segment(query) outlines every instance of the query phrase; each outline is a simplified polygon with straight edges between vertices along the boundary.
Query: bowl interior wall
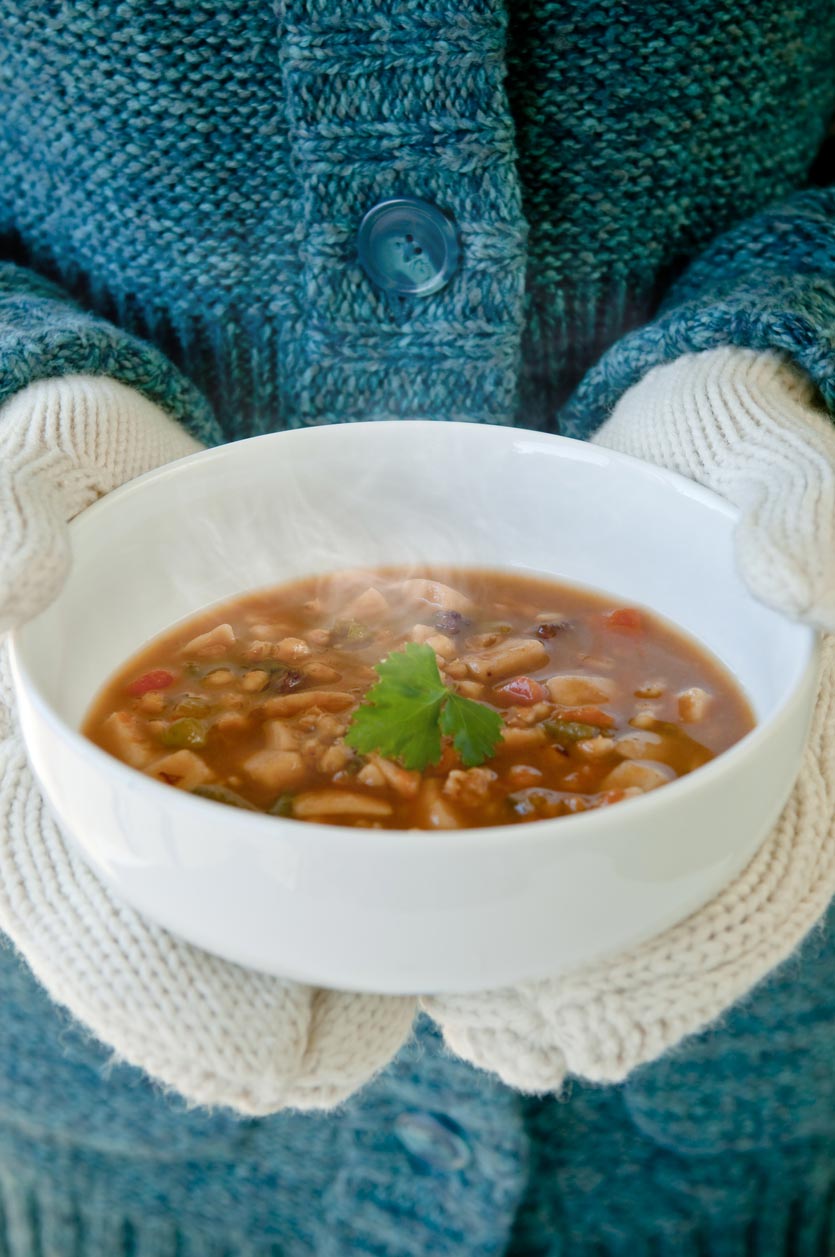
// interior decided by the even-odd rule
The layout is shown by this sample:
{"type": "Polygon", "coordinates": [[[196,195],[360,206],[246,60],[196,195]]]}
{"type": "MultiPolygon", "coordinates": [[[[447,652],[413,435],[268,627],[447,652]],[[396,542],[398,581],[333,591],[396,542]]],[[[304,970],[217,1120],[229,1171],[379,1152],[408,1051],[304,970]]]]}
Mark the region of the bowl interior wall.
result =
{"type": "Polygon", "coordinates": [[[74,569],[59,599],[19,635],[20,657],[46,699],[69,724],[78,726],[94,695],[111,672],[155,634],[207,605],[246,591],[314,573],[360,565],[438,563],[542,573],[607,591],[626,603],[647,605],[681,625],[714,652],[737,676],[761,721],[777,708],[795,685],[808,657],[809,631],[788,622],[751,599],[736,573],[733,557],[733,511],[681,480],[588,445],[508,430],[416,423],[365,424],[276,435],[225,447],[150,474],[92,508],[72,526],[74,569]]]}

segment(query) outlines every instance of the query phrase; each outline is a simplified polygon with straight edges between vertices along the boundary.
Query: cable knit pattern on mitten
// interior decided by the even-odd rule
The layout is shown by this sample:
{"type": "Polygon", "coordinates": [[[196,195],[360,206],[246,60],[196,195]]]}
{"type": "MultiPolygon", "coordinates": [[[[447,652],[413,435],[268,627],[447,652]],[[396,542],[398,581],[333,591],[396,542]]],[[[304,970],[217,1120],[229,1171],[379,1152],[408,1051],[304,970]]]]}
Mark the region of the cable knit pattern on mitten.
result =
{"type": "Polygon", "coordinates": [[[20,391],[0,408],[0,629],[12,627],[33,616],[56,596],[66,576],[70,557],[65,523],[99,497],[129,479],[169,461],[195,452],[202,447],[177,423],[138,392],[109,378],[73,376],[40,381],[20,391]]]}
{"type": "Polygon", "coordinates": [[[714,490],[740,508],[742,516],[736,535],[737,559],[742,576],[755,596],[780,611],[829,631],[835,630],[835,425],[820,404],[809,377],[778,354],[726,348],[686,356],[651,371],[621,398],[610,419],[596,432],[595,442],[677,471],[714,490]]]}
{"type": "MultiPolygon", "coordinates": [[[[824,911],[835,890],[835,638],[825,638],[816,711],[799,778],[776,827],[740,876],[712,901],[672,929],[634,949],[559,977],[506,990],[428,999],[423,1004],[442,1026],[446,1042],[455,1052],[528,1092],[555,1091],[569,1072],[594,1081],[617,1081],[716,1018],[791,953],[824,911]]],[[[835,434],[807,379],[778,355],[722,348],[655,369],[623,397],[595,441],[680,472],[718,491],[740,508],[736,550],[740,571],[754,594],[784,613],[835,629],[835,434]]]]}
{"type": "MultiPolygon", "coordinates": [[[[265,1114],[282,1108],[323,1109],[341,1102],[391,1059],[410,1031],[415,1001],[321,990],[241,968],[179,940],[145,920],[113,896],[78,857],[50,815],[29,769],[16,721],[6,651],[0,646],[0,928],[11,937],[52,997],[69,1010],[124,1059],[201,1105],[226,1105],[248,1114],[265,1114]]],[[[0,409],[0,621],[17,622],[37,612],[58,591],[69,562],[66,521],[97,498],[133,476],[201,448],[179,426],[137,392],[106,378],[67,377],[30,386],[0,409]]]]}

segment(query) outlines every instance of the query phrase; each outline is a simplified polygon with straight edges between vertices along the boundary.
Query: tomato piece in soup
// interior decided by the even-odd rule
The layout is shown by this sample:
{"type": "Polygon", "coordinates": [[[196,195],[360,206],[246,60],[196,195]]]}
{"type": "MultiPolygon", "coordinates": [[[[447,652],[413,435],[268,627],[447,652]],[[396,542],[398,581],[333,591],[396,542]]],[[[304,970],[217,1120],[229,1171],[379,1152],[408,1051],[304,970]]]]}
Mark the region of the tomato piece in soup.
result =
{"type": "Polygon", "coordinates": [[[165,689],[172,685],[175,679],[174,674],[167,670],[157,669],[148,672],[137,678],[126,686],[127,693],[134,697],[140,697],[148,692],[165,689]]]}
{"type": "Polygon", "coordinates": [[[640,631],[643,627],[643,620],[641,612],[634,608],[618,608],[607,614],[606,620],[609,627],[628,631],[640,631]]]}

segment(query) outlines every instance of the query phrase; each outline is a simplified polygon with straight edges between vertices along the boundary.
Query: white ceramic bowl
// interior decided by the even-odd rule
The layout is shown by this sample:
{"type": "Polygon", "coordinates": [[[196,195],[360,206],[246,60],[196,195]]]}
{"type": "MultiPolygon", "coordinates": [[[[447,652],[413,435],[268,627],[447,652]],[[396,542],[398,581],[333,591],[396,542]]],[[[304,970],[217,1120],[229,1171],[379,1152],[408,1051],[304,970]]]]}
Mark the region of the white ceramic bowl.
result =
{"type": "Polygon", "coordinates": [[[101,878],[147,916],[209,950],[265,971],[332,986],[388,992],[464,991],[545,976],[661,931],[699,906],[744,866],[778,815],[796,774],[813,703],[817,664],[816,635],[767,610],[748,595],[735,571],[732,550],[734,511],[717,497],[676,476],[584,443],[508,429],[415,421],[326,427],[265,436],[196,455],[134,481],[86,511],[71,527],[74,567],[60,598],[13,638],[13,664],[23,728],[32,762],[53,810],[101,878]],[[106,755],[76,732],[93,696],[111,672],[152,636],[212,602],[299,576],[348,566],[407,563],[414,560],[553,574],[655,609],[693,633],[733,671],[752,702],[759,724],[743,741],[699,771],[652,794],[603,810],[552,821],[456,832],[379,831],[301,823],[233,810],[159,784],[106,755]]]}

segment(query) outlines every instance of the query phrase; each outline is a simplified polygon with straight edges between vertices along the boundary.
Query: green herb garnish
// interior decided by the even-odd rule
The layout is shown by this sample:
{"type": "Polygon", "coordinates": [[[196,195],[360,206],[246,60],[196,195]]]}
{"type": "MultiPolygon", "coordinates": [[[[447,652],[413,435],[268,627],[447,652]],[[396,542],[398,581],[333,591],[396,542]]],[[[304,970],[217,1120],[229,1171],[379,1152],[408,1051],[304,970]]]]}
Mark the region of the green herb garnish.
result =
{"type": "Polygon", "coordinates": [[[355,619],[345,619],[336,621],[333,627],[332,638],[334,644],[356,647],[368,644],[371,640],[373,635],[371,629],[365,624],[355,619]]]}
{"type": "Polygon", "coordinates": [[[222,803],[245,810],[258,811],[256,807],[240,795],[224,786],[213,784],[204,784],[192,788],[191,793],[200,797],[222,803]]]}
{"type": "Polygon", "coordinates": [[[284,792],[278,796],[272,805],[269,810],[270,815],[284,817],[293,817],[293,804],[294,796],[290,793],[284,792]]]}
{"type": "Polygon", "coordinates": [[[374,667],[381,680],[367,692],[365,703],[356,711],[345,738],[347,744],[363,754],[377,751],[388,758],[398,758],[405,768],[421,770],[439,761],[441,754],[441,733],[450,736],[466,767],[474,767],[490,757],[501,739],[502,717],[486,705],[463,697],[448,689],[441,680],[434,651],[426,644],[408,643],[403,650],[394,652],[374,667]]]}
{"type": "Polygon", "coordinates": [[[573,721],[564,721],[557,719],[551,719],[543,722],[544,730],[561,743],[571,743],[581,740],[589,739],[607,732],[599,726],[573,721]]]}

